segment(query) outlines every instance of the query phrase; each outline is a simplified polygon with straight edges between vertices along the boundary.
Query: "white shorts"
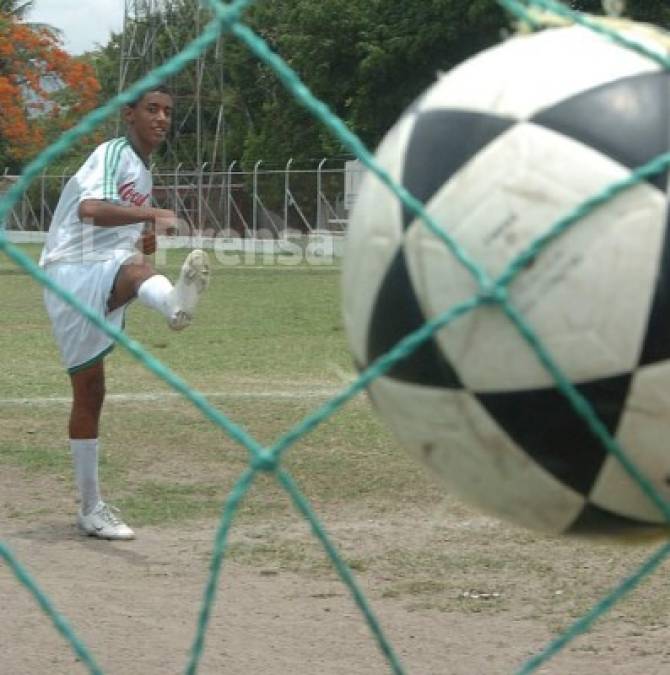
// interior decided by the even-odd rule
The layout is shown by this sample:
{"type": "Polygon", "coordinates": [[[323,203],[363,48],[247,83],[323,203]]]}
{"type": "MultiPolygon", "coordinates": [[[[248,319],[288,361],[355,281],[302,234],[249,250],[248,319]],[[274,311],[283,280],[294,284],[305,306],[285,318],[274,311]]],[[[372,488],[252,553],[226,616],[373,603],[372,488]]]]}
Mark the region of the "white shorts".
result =
{"type": "MultiPolygon", "coordinates": [[[[114,340],[98,328],[82,314],[45,288],[44,299],[46,309],[52,324],[52,330],[60,351],[63,364],[70,374],[88,367],[100,360],[114,348],[114,340]]],[[[120,267],[133,254],[126,251],[117,251],[114,257],[103,261],[87,263],[56,263],[45,266],[44,272],[57,284],[74,295],[78,300],[103,317],[116,328],[123,329],[126,305],[108,313],[107,303],[120,267]]]]}

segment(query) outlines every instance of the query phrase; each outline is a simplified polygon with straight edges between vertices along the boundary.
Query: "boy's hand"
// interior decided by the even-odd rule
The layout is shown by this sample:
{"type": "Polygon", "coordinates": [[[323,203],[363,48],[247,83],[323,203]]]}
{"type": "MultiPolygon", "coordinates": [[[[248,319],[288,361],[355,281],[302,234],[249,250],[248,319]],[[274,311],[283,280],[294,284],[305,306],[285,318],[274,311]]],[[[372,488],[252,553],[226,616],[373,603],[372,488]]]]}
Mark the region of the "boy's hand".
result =
{"type": "Polygon", "coordinates": [[[171,231],[178,229],[179,221],[177,214],[173,211],[167,209],[151,208],[151,218],[150,223],[154,231],[161,235],[170,234],[171,231]]]}
{"type": "Polygon", "coordinates": [[[145,227],[137,243],[137,248],[145,255],[152,255],[157,249],[157,241],[155,232],[153,227],[145,227]]]}

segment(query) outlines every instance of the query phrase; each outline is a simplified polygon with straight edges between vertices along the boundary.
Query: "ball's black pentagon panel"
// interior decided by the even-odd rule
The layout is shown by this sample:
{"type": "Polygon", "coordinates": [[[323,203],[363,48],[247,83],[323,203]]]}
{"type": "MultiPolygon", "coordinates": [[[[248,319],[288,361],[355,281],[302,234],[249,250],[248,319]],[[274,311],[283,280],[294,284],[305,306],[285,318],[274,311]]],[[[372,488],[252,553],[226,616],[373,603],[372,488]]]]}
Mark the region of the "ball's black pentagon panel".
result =
{"type": "MultiPolygon", "coordinates": [[[[423,326],[426,321],[416,297],[407,267],[404,253],[401,247],[393,260],[381,285],[371,317],[368,332],[368,364],[385,354],[403,338],[423,326]]],[[[396,362],[387,375],[398,380],[429,386],[452,388],[462,388],[458,377],[441,353],[432,337],[407,357],[396,362]]]]}
{"type": "Polygon", "coordinates": [[[669,212],[663,244],[660,254],[659,265],[654,294],[644,341],[640,356],[640,365],[646,365],[670,359],[670,212],[669,212]]]}
{"type": "MultiPolygon", "coordinates": [[[[632,169],[644,165],[668,150],[670,145],[670,71],[647,73],[614,81],[571,97],[533,116],[531,121],[554,130],[581,142],[603,153],[623,165],[632,169]]],[[[667,182],[667,172],[648,178],[648,181],[665,193],[667,182]]]]}
{"type": "MultiPolygon", "coordinates": [[[[607,455],[607,449],[589,428],[584,418],[575,411],[565,396],[556,388],[488,394],[476,394],[477,398],[506,433],[531,457],[547,471],[574,490],[587,496],[607,455]]],[[[597,380],[574,387],[591,403],[595,412],[611,434],[615,435],[625,403],[631,379],[630,374],[597,380]]]]}
{"type": "Polygon", "coordinates": [[[578,517],[565,532],[572,534],[589,536],[596,535],[620,535],[629,532],[633,534],[643,530],[658,530],[658,526],[652,526],[647,522],[631,518],[605,510],[587,501],[584,508],[578,517]]]}
{"type": "MultiPolygon", "coordinates": [[[[402,181],[403,185],[410,193],[424,204],[466,163],[494,139],[515,124],[516,120],[506,117],[472,111],[449,109],[435,109],[420,113],[417,118],[408,143],[404,161],[402,181]]],[[[403,224],[406,229],[417,216],[404,206],[403,211],[403,224]]]]}

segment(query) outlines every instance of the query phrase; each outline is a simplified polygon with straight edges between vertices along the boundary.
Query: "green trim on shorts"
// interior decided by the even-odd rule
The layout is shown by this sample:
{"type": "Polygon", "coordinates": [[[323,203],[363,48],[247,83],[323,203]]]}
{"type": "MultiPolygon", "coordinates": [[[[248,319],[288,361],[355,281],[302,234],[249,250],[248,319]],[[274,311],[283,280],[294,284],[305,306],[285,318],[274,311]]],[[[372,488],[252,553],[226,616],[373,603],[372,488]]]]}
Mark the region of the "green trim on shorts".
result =
{"type": "Polygon", "coordinates": [[[67,373],[71,375],[86,369],[90,367],[96,363],[101,360],[107,355],[115,348],[115,344],[113,343],[97,355],[84,363],[71,368],[67,369],[67,373]]]}

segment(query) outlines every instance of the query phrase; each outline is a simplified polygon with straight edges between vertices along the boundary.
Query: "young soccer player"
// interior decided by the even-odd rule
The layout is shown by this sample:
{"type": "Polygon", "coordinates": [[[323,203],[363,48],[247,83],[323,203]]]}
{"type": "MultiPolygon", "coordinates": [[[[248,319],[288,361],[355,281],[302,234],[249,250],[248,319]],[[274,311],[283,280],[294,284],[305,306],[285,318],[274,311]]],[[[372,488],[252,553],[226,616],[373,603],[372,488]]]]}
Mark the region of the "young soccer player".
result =
{"type": "MultiPolygon", "coordinates": [[[[40,262],[49,277],[120,329],[123,325],[126,307],[134,299],[164,315],[171,330],[179,330],[190,324],[200,296],[208,285],[209,271],[207,253],[196,249],[187,256],[175,286],[163,275],[157,274],[145,256],[156,251],[156,228],[176,226],[177,216],[173,211],[151,207],[152,179],[149,167],[150,154],[165,140],[171,124],[173,100],[167,88],[157,87],[123,110],[127,136],[103,143],[93,152],[64,188],[56,208],[40,262]]],[[[45,290],[45,304],[64,365],[69,373],[73,395],[69,424],[69,434],[76,481],[81,500],[77,523],[84,534],[107,539],[133,539],[135,533],[101,497],[98,477],[99,423],[105,392],[104,358],[114,346],[113,340],[57,296],[45,290]]]]}

